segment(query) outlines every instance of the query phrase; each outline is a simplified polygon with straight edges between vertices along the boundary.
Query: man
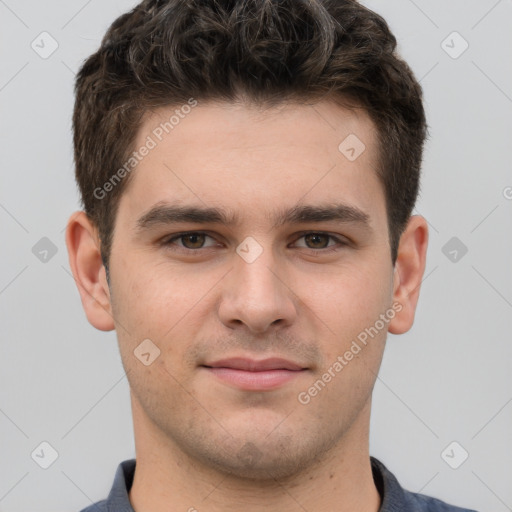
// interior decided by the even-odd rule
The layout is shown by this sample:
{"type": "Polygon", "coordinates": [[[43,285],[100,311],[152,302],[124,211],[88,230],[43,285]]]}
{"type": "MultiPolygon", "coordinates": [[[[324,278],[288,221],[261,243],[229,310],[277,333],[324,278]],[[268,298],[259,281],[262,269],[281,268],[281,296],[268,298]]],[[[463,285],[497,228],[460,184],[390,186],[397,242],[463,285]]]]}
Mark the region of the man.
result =
{"type": "Polygon", "coordinates": [[[85,210],[72,216],[66,229],[70,262],[88,319],[97,330],[116,330],[122,359],[130,386],[137,459],[120,464],[109,498],[86,509],[92,511],[333,511],[461,511],[440,501],[403,490],[383,464],[369,455],[369,424],[372,392],[388,333],[405,333],[412,325],[425,263],[428,235],[425,219],[411,215],[417,194],[426,124],[419,85],[406,64],[395,53],[396,40],[381,17],[350,0],[146,0],[112,24],[98,51],[85,62],[77,76],[74,133],[76,174],[85,210]]]}

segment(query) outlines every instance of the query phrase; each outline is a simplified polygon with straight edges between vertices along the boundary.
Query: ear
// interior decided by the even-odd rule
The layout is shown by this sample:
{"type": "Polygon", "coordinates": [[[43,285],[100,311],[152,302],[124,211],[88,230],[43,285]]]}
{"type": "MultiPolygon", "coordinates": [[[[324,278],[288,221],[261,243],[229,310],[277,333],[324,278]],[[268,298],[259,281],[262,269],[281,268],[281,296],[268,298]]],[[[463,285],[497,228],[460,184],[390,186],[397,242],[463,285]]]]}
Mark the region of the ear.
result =
{"type": "Polygon", "coordinates": [[[100,250],[100,241],[95,227],[84,212],[75,212],[69,219],[66,231],[66,242],[71,269],[81,297],[82,304],[89,322],[99,330],[109,331],[114,329],[109,287],[107,282],[105,269],[102,262],[100,250]]]}
{"type": "Polygon", "coordinates": [[[390,322],[388,331],[393,334],[402,334],[408,331],[413,325],[416,307],[419,296],[420,288],[426,264],[426,255],[428,243],[428,228],[426,220],[422,216],[415,215],[410,217],[408,224],[400,239],[397,258],[394,270],[393,285],[393,303],[401,304],[401,309],[396,308],[396,315],[390,322]]]}

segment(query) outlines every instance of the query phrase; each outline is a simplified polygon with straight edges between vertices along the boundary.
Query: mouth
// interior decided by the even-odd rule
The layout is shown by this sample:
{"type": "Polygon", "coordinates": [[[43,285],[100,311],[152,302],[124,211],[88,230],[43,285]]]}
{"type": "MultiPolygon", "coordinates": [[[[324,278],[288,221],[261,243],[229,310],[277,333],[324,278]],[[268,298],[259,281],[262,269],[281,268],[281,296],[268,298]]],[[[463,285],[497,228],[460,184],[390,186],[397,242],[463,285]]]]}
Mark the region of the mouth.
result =
{"type": "Polygon", "coordinates": [[[216,378],[227,384],[246,391],[270,391],[281,387],[304,374],[309,369],[294,362],[279,358],[272,358],[259,361],[247,358],[230,358],[209,363],[200,366],[216,378]]]}

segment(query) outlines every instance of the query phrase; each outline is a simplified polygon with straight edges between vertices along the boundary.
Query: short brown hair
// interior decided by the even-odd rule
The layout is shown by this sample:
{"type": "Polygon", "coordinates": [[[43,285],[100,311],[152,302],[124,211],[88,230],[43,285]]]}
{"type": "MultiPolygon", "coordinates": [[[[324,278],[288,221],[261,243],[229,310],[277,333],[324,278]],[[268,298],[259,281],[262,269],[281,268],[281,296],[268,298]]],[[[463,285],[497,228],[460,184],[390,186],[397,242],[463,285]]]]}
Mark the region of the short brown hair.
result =
{"type": "Polygon", "coordinates": [[[413,209],[418,193],[423,146],[427,131],[421,88],[409,67],[396,53],[396,40],[382,17],[353,0],[144,0],[132,10],[116,19],[106,33],[99,49],[84,62],[76,78],[76,99],[73,120],[76,175],[85,211],[99,230],[103,262],[108,264],[118,202],[129,176],[122,180],[103,197],[98,198],[97,190],[108,181],[129,157],[144,114],[154,107],[186,104],[190,99],[234,102],[244,98],[269,106],[291,101],[352,98],[367,111],[377,128],[380,158],[377,173],[384,187],[388,219],[392,263],[396,261],[399,240],[413,209]]]}

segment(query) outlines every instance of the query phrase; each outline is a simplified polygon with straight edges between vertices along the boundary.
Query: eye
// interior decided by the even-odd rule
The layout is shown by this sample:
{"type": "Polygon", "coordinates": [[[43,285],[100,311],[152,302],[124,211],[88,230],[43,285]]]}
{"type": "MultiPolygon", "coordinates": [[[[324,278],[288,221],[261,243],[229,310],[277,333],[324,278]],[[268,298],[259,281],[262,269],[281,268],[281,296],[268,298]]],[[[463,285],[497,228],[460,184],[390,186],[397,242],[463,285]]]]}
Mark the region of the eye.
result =
{"type": "Polygon", "coordinates": [[[341,246],[347,245],[348,244],[339,238],[329,234],[321,232],[309,232],[303,234],[298,240],[304,239],[306,245],[300,245],[297,247],[303,247],[308,249],[319,250],[323,250],[323,252],[329,252],[333,250],[337,250],[341,246]],[[335,242],[329,246],[329,241],[333,241],[335,242]]]}
{"type": "Polygon", "coordinates": [[[177,245],[178,249],[189,250],[196,250],[214,246],[216,244],[212,244],[208,246],[204,246],[206,238],[209,238],[214,241],[212,237],[203,232],[188,232],[176,235],[164,241],[164,245],[177,245]],[[181,241],[181,244],[176,244],[175,241],[181,241]]]}
{"type": "MultiPolygon", "coordinates": [[[[162,245],[169,247],[175,250],[188,253],[197,252],[202,249],[207,249],[217,246],[218,242],[211,236],[204,232],[195,231],[176,234],[162,241],[162,245]],[[208,239],[211,240],[210,244],[206,244],[208,239]]],[[[338,237],[327,233],[319,232],[304,232],[297,240],[294,244],[294,247],[311,250],[314,253],[326,253],[338,250],[349,243],[338,237]],[[304,239],[305,245],[298,244],[298,241],[304,239]]]]}

